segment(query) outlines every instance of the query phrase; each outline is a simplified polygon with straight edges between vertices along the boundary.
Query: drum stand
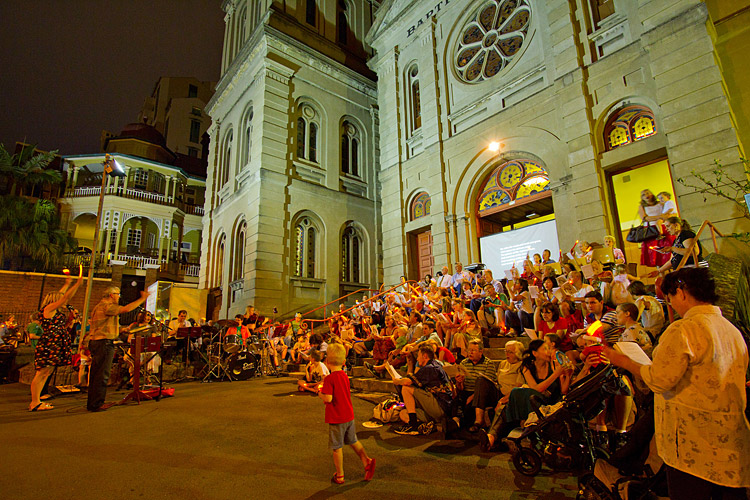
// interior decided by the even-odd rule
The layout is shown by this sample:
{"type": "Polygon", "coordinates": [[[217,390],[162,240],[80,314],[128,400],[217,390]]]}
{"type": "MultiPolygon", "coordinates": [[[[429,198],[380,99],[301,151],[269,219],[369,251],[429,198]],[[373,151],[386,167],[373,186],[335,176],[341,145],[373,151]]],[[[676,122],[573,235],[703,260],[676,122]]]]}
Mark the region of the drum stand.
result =
{"type": "Polygon", "coordinates": [[[272,330],[270,326],[265,335],[260,338],[263,346],[259,355],[260,356],[259,369],[256,373],[256,377],[272,375],[278,376],[278,368],[271,361],[271,357],[275,355],[274,351],[275,347],[272,342],[268,337],[268,333],[272,330]]]}
{"type": "Polygon", "coordinates": [[[203,382],[207,382],[210,377],[214,377],[221,380],[225,377],[230,381],[234,380],[228,370],[226,365],[222,362],[223,348],[223,344],[221,340],[226,329],[225,327],[211,336],[211,343],[208,347],[208,372],[203,379],[203,382]],[[214,346],[218,346],[218,352],[216,356],[212,356],[210,349],[214,346]],[[214,363],[212,363],[212,357],[218,360],[214,363]]]}

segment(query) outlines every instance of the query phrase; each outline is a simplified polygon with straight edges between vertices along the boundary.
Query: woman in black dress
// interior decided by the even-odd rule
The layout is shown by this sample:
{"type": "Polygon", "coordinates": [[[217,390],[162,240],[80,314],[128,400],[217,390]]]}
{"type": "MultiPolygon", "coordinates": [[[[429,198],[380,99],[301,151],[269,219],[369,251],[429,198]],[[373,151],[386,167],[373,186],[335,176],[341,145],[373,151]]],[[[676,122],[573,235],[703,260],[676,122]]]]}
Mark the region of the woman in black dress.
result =
{"type": "Polygon", "coordinates": [[[35,351],[35,366],[36,372],[31,384],[31,403],[28,411],[41,411],[50,410],[55,407],[47,403],[42,403],[40,399],[42,389],[55,366],[64,366],[70,364],[72,356],[71,348],[72,338],[69,329],[75,316],[74,310],[68,303],[83,282],[82,269],[75,284],[71,287],[72,278],[68,278],[60,291],[47,294],[43,302],[39,315],[43,333],[37,344],[35,351]]]}

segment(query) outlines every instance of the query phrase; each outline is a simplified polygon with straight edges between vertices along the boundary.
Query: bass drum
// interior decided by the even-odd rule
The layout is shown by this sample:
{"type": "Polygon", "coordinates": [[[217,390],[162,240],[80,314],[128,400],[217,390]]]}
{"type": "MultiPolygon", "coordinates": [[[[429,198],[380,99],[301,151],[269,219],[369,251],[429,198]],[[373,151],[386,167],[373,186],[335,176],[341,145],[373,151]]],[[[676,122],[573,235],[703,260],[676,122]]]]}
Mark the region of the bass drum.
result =
{"type": "Polygon", "coordinates": [[[258,366],[257,357],[251,353],[246,351],[242,351],[234,354],[228,358],[229,371],[232,377],[236,380],[247,380],[251,378],[255,375],[258,366]]]}

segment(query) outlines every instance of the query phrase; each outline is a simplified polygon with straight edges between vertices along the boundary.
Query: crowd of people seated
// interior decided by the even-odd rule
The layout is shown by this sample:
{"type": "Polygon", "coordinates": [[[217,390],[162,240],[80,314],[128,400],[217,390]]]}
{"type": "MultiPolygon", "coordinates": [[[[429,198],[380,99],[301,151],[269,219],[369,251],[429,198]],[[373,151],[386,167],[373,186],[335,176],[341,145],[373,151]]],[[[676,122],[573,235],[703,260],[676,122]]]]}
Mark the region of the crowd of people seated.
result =
{"type": "MultiPolygon", "coordinates": [[[[373,377],[391,379],[404,406],[394,432],[407,435],[427,434],[439,429],[446,434],[478,441],[483,451],[507,451],[503,438],[526,421],[534,405],[555,405],[577,383],[610,362],[602,350],[620,343],[635,343],[649,359],[659,344],[660,336],[668,325],[665,302],[652,287],[627,272],[622,251],[613,247],[614,238],[606,237],[605,244],[616,258],[607,265],[600,265],[590,253],[591,244],[582,241],[577,255],[593,268],[582,272],[581,260],[571,259],[557,267],[547,251],[524,260],[520,269],[512,268],[510,278],[495,279],[492,269],[469,272],[457,261],[452,275],[446,265],[434,278],[428,275],[418,282],[408,282],[403,276],[400,285],[381,295],[365,296],[349,309],[342,308],[328,319],[328,338],[316,332],[309,340],[306,333],[297,339],[287,358],[292,362],[310,360],[304,380],[299,381],[300,390],[316,390],[320,385],[314,373],[327,343],[340,343],[346,348],[346,368],[351,368],[359,357],[374,360],[363,364],[373,377]],[[491,338],[507,337],[504,360],[492,360],[484,355],[491,338]]],[[[614,452],[627,444],[630,427],[643,412],[654,411],[643,406],[645,388],[635,383],[636,376],[622,369],[620,375],[631,394],[612,396],[604,411],[588,424],[600,444],[614,452]]],[[[675,234],[686,225],[678,219],[669,232],[675,234]]],[[[664,247],[681,258],[684,252],[676,248],[664,247]]]]}

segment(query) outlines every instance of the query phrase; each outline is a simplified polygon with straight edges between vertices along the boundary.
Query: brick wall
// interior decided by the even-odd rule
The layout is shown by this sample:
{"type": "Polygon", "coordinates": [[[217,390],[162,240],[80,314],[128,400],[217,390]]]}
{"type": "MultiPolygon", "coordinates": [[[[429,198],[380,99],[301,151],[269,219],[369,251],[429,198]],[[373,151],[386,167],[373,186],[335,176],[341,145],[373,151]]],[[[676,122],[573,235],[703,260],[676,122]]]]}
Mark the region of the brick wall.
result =
{"type": "MultiPolygon", "coordinates": [[[[0,314],[16,314],[19,324],[25,321],[22,313],[28,313],[38,310],[41,301],[47,293],[58,291],[64,284],[66,277],[62,275],[56,275],[37,273],[26,273],[0,270],[0,314]]],[[[107,278],[93,278],[90,308],[100,300],[105,289],[111,285],[120,287],[122,272],[113,274],[113,279],[107,278]]],[[[82,312],[86,288],[86,282],[85,277],[83,283],[70,302],[72,306],[82,312]]]]}

